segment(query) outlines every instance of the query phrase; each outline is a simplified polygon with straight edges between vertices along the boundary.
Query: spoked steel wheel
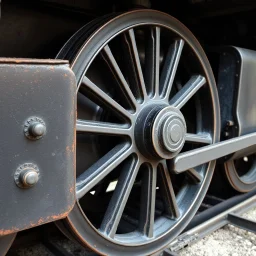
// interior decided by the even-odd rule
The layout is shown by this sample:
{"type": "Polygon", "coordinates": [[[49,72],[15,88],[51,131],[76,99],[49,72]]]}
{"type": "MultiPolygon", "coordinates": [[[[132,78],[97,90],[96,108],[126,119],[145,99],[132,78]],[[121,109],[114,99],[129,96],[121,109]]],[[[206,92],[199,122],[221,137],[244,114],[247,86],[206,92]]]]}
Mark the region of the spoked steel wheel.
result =
{"type": "Polygon", "coordinates": [[[59,57],[70,59],[77,78],[78,88],[77,93],[78,109],[77,132],[77,181],[76,185],[77,203],[62,225],[66,234],[100,254],[115,255],[148,255],[161,249],[179,234],[196,212],[205,194],[211,179],[215,163],[214,161],[176,175],[172,169],[172,161],[180,153],[218,141],[219,129],[219,104],[213,75],[207,59],[201,47],[188,29],[175,19],[163,13],[149,10],[140,10],[96,20],[87,25],[71,38],[60,53],[59,57]]]}
{"type": "Polygon", "coordinates": [[[256,158],[255,153],[251,155],[242,157],[238,159],[234,160],[227,161],[224,166],[225,166],[226,175],[227,175],[229,182],[235,190],[239,191],[240,192],[248,192],[256,188],[256,158]]]}

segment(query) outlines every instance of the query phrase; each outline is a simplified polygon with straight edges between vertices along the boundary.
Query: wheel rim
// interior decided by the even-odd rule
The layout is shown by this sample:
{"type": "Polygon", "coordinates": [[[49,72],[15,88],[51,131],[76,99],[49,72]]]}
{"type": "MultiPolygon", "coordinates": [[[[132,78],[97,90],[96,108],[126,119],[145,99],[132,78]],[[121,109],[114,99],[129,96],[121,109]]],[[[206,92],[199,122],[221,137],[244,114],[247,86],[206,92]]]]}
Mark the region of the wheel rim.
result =
{"type": "Polygon", "coordinates": [[[227,161],[224,166],[225,166],[225,171],[228,178],[229,182],[234,189],[240,192],[248,192],[252,190],[256,187],[256,167],[255,154],[248,156],[234,160],[227,161]]]}
{"type": "Polygon", "coordinates": [[[219,108],[214,79],[207,59],[197,41],[183,25],[173,18],[163,13],[147,10],[149,11],[135,11],[121,15],[112,19],[106,24],[97,29],[71,59],[72,67],[78,82],[78,119],[77,123],[78,141],[77,155],[81,150],[80,139],[87,145],[94,161],[89,159],[85,173],[80,170],[82,156],[78,155],[77,188],[77,203],[65,221],[67,226],[79,242],[90,247],[102,254],[116,253],[121,250],[125,253],[148,254],[161,249],[182,230],[195,213],[201,202],[211,179],[215,161],[186,172],[184,177],[175,178],[169,167],[169,161],[182,151],[218,141],[219,127],[219,108]],[[80,204],[83,198],[87,197],[85,205],[88,205],[90,193],[97,193],[97,186],[103,186],[105,192],[104,178],[108,183],[114,179],[119,179],[116,186],[110,197],[100,224],[95,221],[95,214],[88,213],[88,207],[80,204]],[[138,220],[126,216],[128,199],[134,191],[135,184],[139,185],[141,198],[138,220]],[[114,89],[109,86],[99,86],[103,80],[98,80],[101,72],[100,60],[106,63],[117,84],[114,89]],[[121,38],[129,57],[126,63],[130,68],[129,72],[120,63],[120,52],[114,51],[120,43],[121,38]],[[184,87],[179,86],[183,79],[177,80],[179,69],[184,73],[181,77],[186,77],[185,72],[190,73],[184,87]],[[180,62],[185,63],[190,57],[193,61],[193,68],[182,68],[180,62]],[[124,228],[120,222],[125,218],[134,224],[132,228],[124,228]],[[191,122],[191,112],[186,105],[194,107],[195,112],[191,122]],[[165,50],[160,44],[164,37],[167,41],[165,50]],[[179,184],[179,188],[173,188],[172,178],[179,184]],[[159,201],[163,212],[157,215],[159,201]],[[83,108],[92,109],[91,113],[83,113],[83,108]],[[96,146],[100,144],[108,146],[101,150],[96,146]],[[140,47],[140,40],[145,43],[146,47],[140,47]],[[109,139],[99,139],[99,134],[109,139]],[[82,97],[91,99],[86,101],[82,97]],[[160,200],[156,199],[160,195],[160,200]]]}

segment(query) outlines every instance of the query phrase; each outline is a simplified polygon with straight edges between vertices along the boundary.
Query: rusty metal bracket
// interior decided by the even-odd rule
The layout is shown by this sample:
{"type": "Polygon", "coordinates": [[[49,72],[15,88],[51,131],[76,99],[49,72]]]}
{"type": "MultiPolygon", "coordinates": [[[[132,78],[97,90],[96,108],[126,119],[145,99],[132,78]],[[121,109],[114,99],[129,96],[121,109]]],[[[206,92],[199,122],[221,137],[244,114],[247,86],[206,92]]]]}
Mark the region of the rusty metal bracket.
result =
{"type": "Polygon", "coordinates": [[[76,82],[75,77],[67,61],[57,60],[17,59],[0,58],[0,143],[0,236],[3,236],[60,219],[66,217],[75,204],[75,131],[76,109],[76,82]],[[40,138],[33,140],[30,136],[40,138]],[[27,137],[24,128],[29,135],[27,137]]]}

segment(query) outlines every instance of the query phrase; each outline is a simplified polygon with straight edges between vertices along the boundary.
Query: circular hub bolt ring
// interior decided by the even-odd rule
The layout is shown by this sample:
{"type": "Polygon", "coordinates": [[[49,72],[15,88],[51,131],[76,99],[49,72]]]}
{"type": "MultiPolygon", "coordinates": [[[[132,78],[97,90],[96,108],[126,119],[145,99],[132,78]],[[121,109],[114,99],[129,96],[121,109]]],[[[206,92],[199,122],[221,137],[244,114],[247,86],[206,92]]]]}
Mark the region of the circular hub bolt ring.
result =
{"type": "Polygon", "coordinates": [[[152,140],[155,150],[159,157],[164,159],[168,159],[172,158],[178,154],[181,150],[185,142],[186,127],[186,123],[182,113],[177,109],[171,106],[167,106],[169,107],[164,108],[159,112],[154,121],[152,131],[152,140]]]}
{"type": "Polygon", "coordinates": [[[163,105],[152,105],[154,106],[149,106],[144,108],[141,112],[137,118],[134,135],[135,137],[136,144],[141,153],[147,158],[149,158],[160,159],[161,157],[156,151],[153,144],[152,138],[153,124],[155,119],[157,115],[165,106],[163,105]]]}

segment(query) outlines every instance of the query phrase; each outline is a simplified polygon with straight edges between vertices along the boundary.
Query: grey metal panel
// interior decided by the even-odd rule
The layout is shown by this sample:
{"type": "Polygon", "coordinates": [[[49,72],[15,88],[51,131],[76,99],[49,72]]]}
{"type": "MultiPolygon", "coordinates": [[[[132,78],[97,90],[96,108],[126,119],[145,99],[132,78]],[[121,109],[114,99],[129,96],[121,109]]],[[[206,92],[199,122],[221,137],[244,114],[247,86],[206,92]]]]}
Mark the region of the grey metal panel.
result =
{"type": "MultiPolygon", "coordinates": [[[[237,126],[235,127],[237,131],[237,136],[244,135],[256,131],[256,103],[255,99],[256,91],[256,83],[255,85],[256,77],[256,52],[251,50],[235,47],[230,47],[229,49],[230,53],[236,58],[237,71],[236,75],[237,79],[235,80],[237,84],[234,84],[235,88],[237,88],[237,93],[234,102],[234,115],[237,122],[237,126]]],[[[256,146],[252,146],[244,150],[236,152],[232,157],[232,159],[236,159],[251,154],[256,151],[256,146]]]]}
{"type": "Polygon", "coordinates": [[[5,235],[63,218],[69,213],[75,202],[75,135],[76,103],[76,83],[74,75],[66,61],[54,60],[38,60],[0,59],[0,236],[5,235]],[[14,175],[17,168],[24,163],[31,163],[37,166],[40,173],[38,183],[31,188],[19,188],[14,181],[14,175]],[[38,140],[29,140],[24,133],[24,125],[27,119],[35,116],[41,118],[46,124],[46,134],[38,140]]]}
{"type": "Polygon", "coordinates": [[[240,57],[240,66],[241,64],[240,71],[239,85],[238,89],[237,104],[236,114],[239,126],[239,136],[247,134],[256,131],[256,103],[255,99],[256,93],[256,52],[251,50],[234,47],[232,49],[236,50],[240,57]]]}
{"type": "MultiPolygon", "coordinates": [[[[227,46],[221,49],[219,74],[218,85],[222,122],[222,140],[223,140],[248,134],[256,131],[256,104],[255,100],[256,90],[256,52],[251,50],[231,46],[227,46]]],[[[225,160],[230,158],[235,159],[249,155],[256,151],[256,148],[253,144],[252,146],[237,152],[232,155],[226,157],[225,160]]]]}

